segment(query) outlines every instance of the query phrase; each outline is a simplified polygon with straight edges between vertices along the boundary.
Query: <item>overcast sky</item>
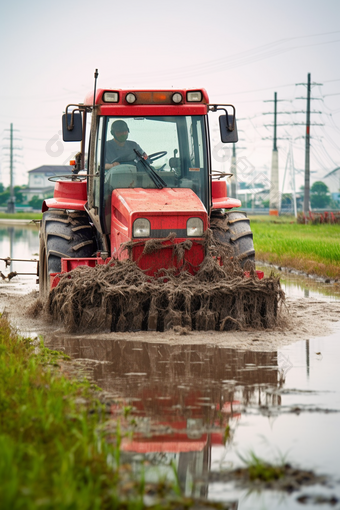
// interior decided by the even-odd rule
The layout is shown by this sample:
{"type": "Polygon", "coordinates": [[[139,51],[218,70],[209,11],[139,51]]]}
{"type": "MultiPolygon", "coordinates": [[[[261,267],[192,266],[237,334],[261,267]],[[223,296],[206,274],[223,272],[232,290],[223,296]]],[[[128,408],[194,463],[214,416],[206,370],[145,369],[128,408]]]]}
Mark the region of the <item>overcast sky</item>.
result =
{"type": "MultiPolygon", "coordinates": [[[[312,126],[311,157],[312,181],[322,178],[325,174],[340,165],[340,0],[290,0],[241,0],[179,1],[163,2],[152,0],[122,2],[103,0],[95,2],[72,0],[55,2],[14,0],[10,3],[1,0],[0,36],[1,54],[0,181],[8,185],[9,163],[9,127],[12,122],[15,130],[15,183],[27,183],[27,171],[44,164],[55,165],[67,163],[78,147],[60,143],[61,115],[67,103],[82,102],[86,93],[92,89],[94,68],[99,68],[98,88],[206,88],[212,102],[230,102],[236,106],[240,139],[237,154],[242,165],[264,175],[270,167],[272,144],[272,130],[273,115],[263,115],[273,111],[273,103],[264,101],[273,99],[275,90],[280,100],[278,111],[293,112],[306,110],[306,99],[306,88],[295,84],[306,82],[308,72],[317,85],[313,86],[312,109],[320,113],[312,113],[312,122],[324,126],[312,126]]],[[[279,162],[281,183],[286,165],[290,139],[297,175],[297,188],[303,181],[305,128],[302,124],[278,127],[279,145],[279,162]]],[[[278,121],[283,124],[304,123],[306,114],[279,114],[278,121]]],[[[221,167],[221,151],[214,150],[214,166],[221,167]]],[[[213,145],[219,143],[215,133],[213,145]]]]}

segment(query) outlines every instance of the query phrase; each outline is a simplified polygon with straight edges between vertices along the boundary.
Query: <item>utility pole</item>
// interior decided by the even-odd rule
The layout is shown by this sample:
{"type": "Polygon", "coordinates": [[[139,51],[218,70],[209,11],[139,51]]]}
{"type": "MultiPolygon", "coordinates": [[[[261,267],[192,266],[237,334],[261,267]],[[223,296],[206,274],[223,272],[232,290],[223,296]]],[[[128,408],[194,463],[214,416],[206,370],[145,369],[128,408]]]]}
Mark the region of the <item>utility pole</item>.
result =
{"type": "MultiPolygon", "coordinates": [[[[237,198],[238,190],[237,164],[236,143],[233,143],[232,152],[231,164],[230,169],[230,173],[234,175],[232,175],[229,180],[230,186],[229,191],[230,189],[230,196],[233,198],[237,198]]],[[[242,150],[246,148],[247,147],[238,147],[238,150],[242,150]]],[[[244,139],[239,139],[239,141],[244,141],[244,139]]],[[[239,130],[239,134],[241,131],[243,130],[239,130]]],[[[238,119],[241,120],[245,120],[243,119],[238,119]]]]}
{"type": "MultiPolygon", "coordinates": [[[[309,181],[310,177],[309,158],[310,136],[310,125],[311,127],[310,117],[311,113],[323,113],[320,111],[310,110],[310,100],[315,99],[310,96],[311,85],[323,85],[315,83],[311,84],[310,79],[310,74],[308,74],[309,83],[300,83],[295,85],[307,85],[309,91],[307,95],[307,112],[305,110],[295,111],[286,111],[278,112],[276,107],[278,102],[276,93],[274,94],[274,124],[265,124],[264,127],[274,127],[272,162],[272,167],[270,195],[270,214],[275,214],[275,208],[280,209],[280,196],[278,190],[276,197],[274,193],[276,183],[275,165],[277,160],[277,169],[278,167],[278,158],[277,139],[288,139],[286,138],[277,138],[277,126],[296,126],[301,125],[305,126],[305,123],[295,122],[277,124],[277,113],[290,115],[295,114],[307,113],[306,133],[306,149],[306,158],[305,156],[306,168],[308,165],[308,172],[307,177],[305,171],[305,200],[306,198],[306,179],[308,176],[308,203],[307,214],[309,210],[310,190],[309,181]],[[277,196],[277,206],[276,208],[275,199],[277,196]],[[307,143],[308,145],[308,152],[307,149],[307,143]]],[[[277,191],[278,189],[279,182],[278,175],[278,170],[277,171],[277,191]]],[[[322,126],[325,124],[316,123],[312,125],[322,126]]],[[[294,197],[295,183],[294,181],[293,190],[293,195],[294,197]]],[[[273,114],[270,112],[265,112],[264,115],[273,114]]],[[[263,102],[272,102],[273,100],[267,100],[263,102]]],[[[295,99],[306,99],[299,97],[295,99]]]]}
{"type": "Polygon", "coordinates": [[[307,100],[306,123],[306,127],[305,150],[305,172],[304,195],[304,207],[303,211],[305,215],[309,213],[310,207],[310,106],[311,84],[311,75],[312,74],[308,73],[307,88],[307,100]]]}
{"type": "Polygon", "coordinates": [[[7,151],[9,150],[10,184],[10,195],[9,199],[7,203],[7,213],[15,213],[15,205],[14,182],[14,164],[15,162],[14,151],[22,150],[21,147],[14,146],[14,141],[19,139],[14,137],[14,131],[19,131],[13,128],[12,122],[10,125],[10,129],[6,129],[3,131],[9,131],[9,137],[4,137],[5,140],[9,140],[9,146],[2,147],[7,151]]]}
{"type": "MultiPolygon", "coordinates": [[[[277,132],[277,114],[278,116],[277,108],[277,104],[279,100],[277,98],[277,94],[275,91],[274,96],[274,100],[267,100],[263,102],[274,102],[274,123],[270,125],[264,125],[267,127],[269,126],[274,128],[273,133],[273,141],[272,158],[271,173],[270,188],[269,203],[270,201],[269,210],[269,214],[279,216],[280,204],[279,181],[279,169],[277,139],[278,141],[277,132]]],[[[264,115],[271,114],[273,112],[265,112],[264,115]]],[[[291,113],[289,112],[278,112],[281,113],[291,113]]],[[[284,99],[279,101],[285,101],[284,99]]],[[[284,137],[279,139],[285,139],[284,137]]]]}
{"type": "MultiPolygon", "coordinates": [[[[308,73],[307,78],[307,83],[300,83],[296,85],[303,85],[307,87],[307,92],[306,123],[305,148],[305,170],[304,193],[304,202],[303,211],[305,215],[308,215],[310,210],[310,128],[311,124],[310,119],[311,111],[310,107],[311,97],[311,89],[312,85],[323,85],[320,83],[311,83],[311,75],[312,74],[308,73]]],[[[324,125],[322,124],[313,124],[316,125],[324,125]]],[[[317,113],[322,113],[320,112],[314,112],[317,113]]],[[[297,99],[302,99],[301,97],[297,99]]]]}
{"type": "Polygon", "coordinates": [[[277,94],[275,91],[274,96],[274,127],[273,146],[272,157],[271,174],[270,197],[270,202],[269,215],[279,216],[279,181],[278,160],[277,137],[277,94]]]}
{"type": "Polygon", "coordinates": [[[15,211],[15,198],[14,194],[13,177],[13,125],[11,122],[10,127],[10,197],[8,201],[7,210],[8,213],[14,213],[15,211]]]}

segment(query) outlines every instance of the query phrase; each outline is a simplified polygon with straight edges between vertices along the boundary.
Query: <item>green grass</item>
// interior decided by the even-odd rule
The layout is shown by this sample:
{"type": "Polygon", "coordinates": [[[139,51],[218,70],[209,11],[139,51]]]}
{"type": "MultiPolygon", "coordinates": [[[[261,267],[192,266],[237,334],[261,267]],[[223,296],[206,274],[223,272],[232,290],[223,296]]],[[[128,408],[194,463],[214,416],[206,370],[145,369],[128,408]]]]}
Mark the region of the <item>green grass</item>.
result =
{"type": "MultiPolygon", "coordinates": [[[[143,477],[139,480],[133,479],[130,466],[120,465],[120,430],[118,424],[115,434],[110,433],[108,442],[104,432],[106,417],[103,406],[96,397],[98,389],[86,380],[81,381],[64,376],[59,364],[68,365],[62,354],[47,349],[40,345],[38,352],[29,339],[23,339],[14,333],[6,319],[0,316],[0,508],[13,510],[54,509],[58,510],[131,509],[144,508],[143,496],[147,489],[143,477]]],[[[171,497],[176,499],[176,487],[165,491],[163,483],[162,490],[168,498],[160,504],[156,504],[151,508],[172,508],[171,497]]],[[[157,495],[157,489],[153,488],[153,493],[157,495]]],[[[190,501],[186,507],[193,506],[190,501]]]]}
{"type": "Polygon", "coordinates": [[[20,212],[11,214],[7,213],[0,212],[0,219],[21,219],[36,220],[40,220],[42,217],[42,213],[24,212],[20,212]]]}
{"type": "Polygon", "coordinates": [[[331,225],[327,224],[316,225],[291,223],[292,220],[285,218],[280,222],[276,219],[271,221],[266,217],[259,219],[259,217],[254,218],[250,217],[252,230],[254,235],[254,243],[257,259],[279,265],[291,267],[313,274],[337,278],[340,278],[340,224],[331,225]]]}
{"type": "Polygon", "coordinates": [[[246,458],[238,453],[240,458],[246,466],[249,478],[252,481],[259,480],[264,482],[268,482],[282,478],[285,474],[285,465],[283,460],[277,465],[272,464],[260,458],[252,451],[250,451],[246,458]]]}

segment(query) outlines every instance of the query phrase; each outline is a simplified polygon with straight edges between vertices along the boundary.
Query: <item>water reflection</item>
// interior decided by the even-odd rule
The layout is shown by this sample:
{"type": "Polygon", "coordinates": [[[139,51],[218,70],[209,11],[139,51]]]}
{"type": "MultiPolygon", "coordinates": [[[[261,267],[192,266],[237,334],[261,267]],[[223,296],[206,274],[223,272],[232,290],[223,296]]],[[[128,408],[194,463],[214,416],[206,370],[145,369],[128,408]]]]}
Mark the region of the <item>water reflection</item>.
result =
{"type": "MultiPolygon", "coordinates": [[[[39,245],[39,230],[38,226],[34,224],[27,226],[0,226],[0,257],[5,258],[9,257],[12,259],[38,259],[39,245]]],[[[18,284],[23,288],[28,291],[36,288],[36,263],[30,262],[13,261],[7,268],[4,261],[0,261],[0,269],[5,276],[12,271],[19,273],[35,273],[31,275],[26,274],[15,277],[11,282],[12,286],[18,284]]]]}
{"type": "MultiPolygon", "coordinates": [[[[292,271],[279,271],[274,269],[274,273],[280,276],[281,285],[287,297],[296,299],[297,298],[313,298],[331,301],[340,297],[340,286],[338,282],[327,283],[326,284],[322,278],[315,278],[312,276],[308,277],[305,275],[292,271]]],[[[265,275],[269,276],[273,270],[273,267],[263,266],[259,265],[258,269],[264,271],[265,275]]]]}
{"type": "MultiPolygon", "coordinates": [[[[187,495],[206,496],[208,488],[207,475],[211,468],[211,454],[214,447],[224,448],[225,442],[231,442],[241,414],[247,406],[264,406],[277,407],[281,405],[281,396],[275,392],[283,383],[282,372],[277,364],[277,353],[240,351],[216,346],[194,345],[172,345],[130,340],[101,340],[78,338],[59,339],[53,336],[47,343],[55,348],[62,349],[73,358],[86,359],[96,383],[111,394],[116,401],[133,407],[133,415],[137,420],[138,426],[133,438],[124,438],[121,445],[126,458],[136,470],[140,469],[141,456],[153,465],[169,465],[171,460],[175,462],[183,489],[187,495]]],[[[112,404],[113,415],[117,408],[112,404]]],[[[172,475],[169,467],[168,474],[172,475]]]]}
{"type": "MultiPolygon", "coordinates": [[[[143,459],[147,463],[146,480],[156,480],[160,475],[175,479],[171,463],[175,463],[183,491],[186,495],[233,502],[241,508],[261,508],[265,500],[268,508],[282,496],[288,508],[296,508],[296,494],[280,496],[264,491],[262,503],[244,490],[225,483],[210,481],[210,474],[241,463],[238,454],[253,451],[261,457],[275,462],[279,454],[288,455],[289,461],[302,467],[315,469],[317,473],[336,474],[338,462],[336,450],[340,416],[340,382],[337,361],[340,355],[339,328],[331,337],[299,342],[283,348],[278,352],[260,352],[240,351],[215,345],[179,345],[173,345],[157,342],[154,334],[149,341],[133,339],[133,334],[115,339],[52,336],[46,344],[54,349],[61,349],[88,368],[96,383],[111,395],[111,414],[116,417],[121,404],[132,406],[132,416],[136,422],[134,437],[124,437],[121,445],[123,462],[129,462],[136,475],[140,473],[143,459]]],[[[319,489],[329,496],[333,492],[340,496],[339,486],[327,487],[319,489]]],[[[121,426],[130,427],[128,421],[121,426]]]]}

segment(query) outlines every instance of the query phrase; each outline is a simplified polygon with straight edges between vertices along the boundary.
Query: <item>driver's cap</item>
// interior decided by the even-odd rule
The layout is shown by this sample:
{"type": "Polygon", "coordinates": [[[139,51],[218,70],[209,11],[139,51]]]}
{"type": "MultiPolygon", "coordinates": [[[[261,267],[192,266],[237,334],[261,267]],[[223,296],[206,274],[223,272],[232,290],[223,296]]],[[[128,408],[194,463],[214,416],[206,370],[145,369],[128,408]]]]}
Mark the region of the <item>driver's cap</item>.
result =
{"type": "Polygon", "coordinates": [[[128,126],[126,122],[122,120],[117,120],[113,122],[111,126],[111,134],[113,134],[116,132],[122,132],[126,131],[129,132],[129,130],[128,126]]]}

